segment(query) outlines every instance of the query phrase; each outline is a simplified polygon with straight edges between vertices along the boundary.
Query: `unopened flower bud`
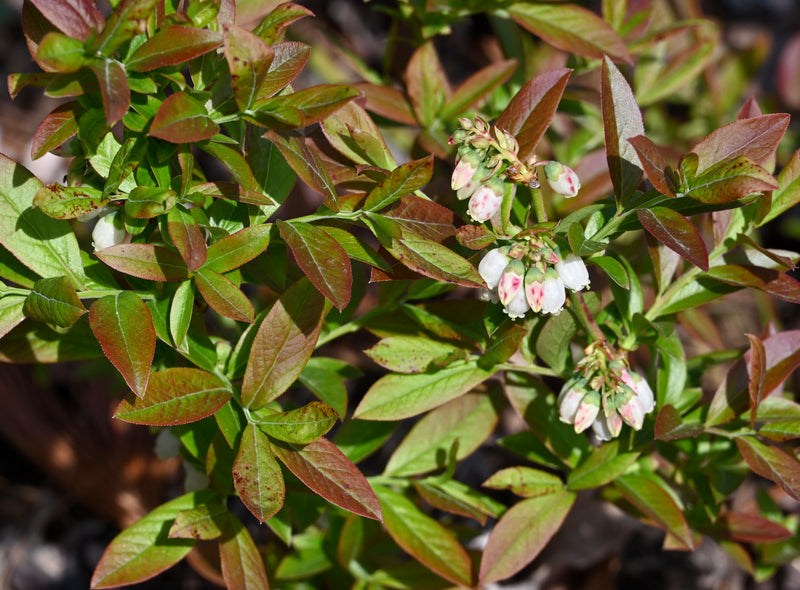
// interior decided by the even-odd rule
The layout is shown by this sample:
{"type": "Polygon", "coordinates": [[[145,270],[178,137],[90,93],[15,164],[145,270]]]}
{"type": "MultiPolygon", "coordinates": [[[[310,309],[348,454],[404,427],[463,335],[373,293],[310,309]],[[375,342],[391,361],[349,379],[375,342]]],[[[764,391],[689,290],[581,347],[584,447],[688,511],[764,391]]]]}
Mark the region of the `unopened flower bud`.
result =
{"type": "Polygon", "coordinates": [[[479,166],[471,160],[474,158],[464,157],[458,160],[458,162],[454,169],[451,179],[451,188],[457,191],[468,184],[473,178],[479,166]]]}
{"type": "Polygon", "coordinates": [[[496,289],[503,273],[511,259],[507,255],[508,248],[502,248],[496,248],[487,253],[480,262],[478,266],[478,271],[489,289],[496,289]]]}
{"type": "Polygon", "coordinates": [[[471,131],[474,128],[473,121],[470,119],[466,117],[461,117],[463,118],[459,118],[459,123],[463,130],[471,131]]]}
{"type": "Polygon", "coordinates": [[[554,192],[568,198],[575,197],[578,193],[581,186],[577,174],[569,167],[557,161],[547,161],[549,162],[539,164],[544,164],[544,170],[548,183],[554,192]]]}
{"type": "Polygon", "coordinates": [[[597,417],[600,411],[601,401],[601,395],[596,391],[588,391],[581,401],[575,414],[574,425],[575,431],[579,433],[590,427],[597,417]]]}
{"type": "Polygon", "coordinates": [[[488,148],[491,144],[491,140],[487,137],[481,135],[477,135],[469,138],[469,144],[473,147],[477,149],[484,149],[488,148]]]}
{"type": "Polygon", "coordinates": [[[640,375],[634,371],[630,371],[630,377],[635,385],[634,389],[645,414],[650,413],[655,407],[655,399],[653,391],[645,379],[640,375]]]}
{"type": "Polygon", "coordinates": [[[560,420],[565,423],[574,424],[577,411],[580,404],[587,392],[587,384],[584,378],[574,378],[567,381],[562,388],[557,401],[559,408],[560,420]]]}
{"type": "Polygon", "coordinates": [[[500,208],[502,204],[504,192],[504,183],[499,177],[493,177],[481,185],[470,197],[468,208],[468,213],[473,220],[480,223],[484,222],[491,218],[500,208]]]}
{"type": "Polygon", "coordinates": [[[549,267],[545,272],[544,285],[543,283],[542,313],[556,315],[562,310],[566,299],[566,295],[563,282],[556,271],[549,267]]]}
{"type": "Polygon", "coordinates": [[[93,230],[92,235],[93,247],[95,251],[103,249],[123,242],[126,236],[126,232],[118,212],[115,212],[98,219],[93,230]]]}
{"type": "Polygon", "coordinates": [[[565,287],[573,291],[579,291],[589,286],[590,282],[588,271],[585,264],[581,258],[570,253],[563,259],[559,261],[555,264],[555,269],[563,282],[565,287]]]}
{"type": "Polygon", "coordinates": [[[632,390],[627,398],[619,407],[618,412],[623,421],[636,430],[641,429],[644,419],[645,414],[643,410],[642,405],[635,393],[632,390]]]}
{"type": "Polygon", "coordinates": [[[544,297],[544,284],[545,274],[541,269],[536,266],[532,266],[526,273],[525,278],[525,294],[531,309],[537,313],[541,311],[544,297]]]}
{"type": "Polygon", "coordinates": [[[504,270],[497,285],[498,289],[498,293],[501,303],[506,305],[517,296],[518,291],[522,291],[523,279],[525,272],[525,267],[523,262],[517,259],[511,259],[504,270]]]}

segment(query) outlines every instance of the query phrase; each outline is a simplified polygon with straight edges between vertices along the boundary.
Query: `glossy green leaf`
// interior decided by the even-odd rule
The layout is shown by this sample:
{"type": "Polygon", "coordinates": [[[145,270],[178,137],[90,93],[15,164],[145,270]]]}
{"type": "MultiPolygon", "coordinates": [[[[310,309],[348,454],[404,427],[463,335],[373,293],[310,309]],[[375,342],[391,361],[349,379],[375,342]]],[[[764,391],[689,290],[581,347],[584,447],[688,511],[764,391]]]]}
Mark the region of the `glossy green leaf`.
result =
{"type": "Polygon", "coordinates": [[[77,240],[68,221],[52,219],[37,209],[32,208],[34,197],[42,185],[29,171],[0,153],[0,243],[22,263],[43,278],[68,276],[76,287],[84,285],[85,277],[77,240]]]}
{"type": "Polygon", "coordinates": [[[611,256],[594,256],[585,262],[599,266],[616,284],[625,289],[630,289],[630,280],[626,268],[616,259],[611,256]]]}
{"type": "Polygon", "coordinates": [[[390,175],[369,193],[364,204],[365,209],[377,211],[391,204],[406,194],[422,189],[430,180],[433,170],[433,155],[424,158],[408,162],[393,170],[390,175]]]}
{"type": "Polygon", "coordinates": [[[289,288],[274,305],[262,322],[253,342],[242,386],[242,402],[247,408],[256,409],[262,407],[283,393],[297,379],[314,350],[321,328],[324,311],[324,299],[308,280],[300,280],[289,288]]]}
{"type": "Polygon", "coordinates": [[[256,123],[276,129],[287,129],[297,127],[304,127],[320,121],[334,113],[345,104],[361,95],[354,86],[339,84],[324,84],[300,90],[290,94],[283,94],[261,101],[257,106],[258,110],[252,116],[256,123]]]}
{"type": "Polygon", "coordinates": [[[169,530],[169,538],[197,539],[202,540],[213,540],[223,535],[222,527],[229,509],[221,502],[209,502],[198,506],[182,510],[177,513],[175,520],[169,530]]]}
{"type": "Polygon", "coordinates": [[[158,0],[122,0],[115,8],[109,16],[100,34],[94,39],[91,46],[93,51],[100,55],[110,55],[126,42],[146,30],[146,23],[153,12],[158,0]]]}
{"type": "Polygon", "coordinates": [[[26,296],[22,295],[4,295],[0,297],[0,339],[10,332],[10,331],[25,319],[24,307],[26,296]]]}
{"type": "Polygon", "coordinates": [[[402,494],[388,488],[377,486],[375,491],[380,499],[384,515],[384,524],[388,533],[400,547],[435,573],[456,584],[463,586],[472,586],[472,564],[466,552],[450,532],[435,520],[421,511],[412,501],[402,494]]]}
{"type": "Polygon", "coordinates": [[[770,440],[781,442],[800,438],[800,419],[785,419],[783,420],[778,420],[764,424],[758,431],[759,435],[770,440]]]}
{"type": "Polygon", "coordinates": [[[152,121],[149,130],[148,135],[174,143],[190,143],[202,141],[213,137],[219,132],[219,128],[209,117],[205,106],[186,92],[176,92],[165,99],[152,121]]]}
{"type": "Polygon", "coordinates": [[[75,72],[89,63],[84,43],[78,39],[72,38],[59,32],[50,32],[40,41],[36,55],[36,60],[48,70],[63,73],[75,72]]]}
{"type": "Polygon", "coordinates": [[[772,193],[770,209],[759,223],[760,226],[782,214],[800,202],[800,149],[794,153],[789,161],[781,170],[777,177],[779,188],[772,193]]]}
{"type": "Polygon", "coordinates": [[[404,476],[415,475],[447,467],[447,459],[452,448],[456,445],[455,460],[459,461],[470,455],[491,435],[499,419],[499,405],[494,397],[484,392],[463,395],[434,410],[417,422],[396,449],[389,459],[384,471],[385,475],[396,476],[404,476]]]}
{"type": "Polygon", "coordinates": [[[282,412],[267,411],[267,407],[257,413],[257,424],[261,430],[273,438],[297,445],[303,445],[311,443],[328,432],[336,422],[338,416],[335,410],[326,404],[318,402],[310,402],[310,403],[294,410],[282,412]]]}
{"type": "Polygon", "coordinates": [[[316,356],[310,358],[299,377],[300,382],[322,401],[332,407],[341,419],[345,417],[347,411],[348,399],[347,390],[343,382],[343,378],[337,370],[336,363],[340,361],[324,357],[316,356]]]}
{"type": "Polygon", "coordinates": [[[357,164],[377,166],[384,169],[391,170],[395,168],[396,164],[390,150],[377,126],[363,107],[355,101],[350,101],[344,105],[332,115],[321,122],[321,128],[327,139],[336,150],[357,164]]]}
{"type": "Polygon", "coordinates": [[[704,203],[715,204],[726,203],[746,196],[753,193],[769,191],[779,188],[777,182],[765,169],[743,156],[721,162],[706,170],[698,176],[694,170],[698,160],[692,153],[682,160],[681,165],[687,185],[686,195],[704,203]]]}
{"type": "Polygon", "coordinates": [[[151,373],[143,399],[136,398],[132,393],[119,404],[114,416],[119,419],[136,424],[161,425],[178,425],[196,421],[212,414],[228,402],[231,397],[230,386],[211,373],[197,369],[185,367],[174,367],[151,373]]]}
{"type": "Polygon", "coordinates": [[[373,361],[393,372],[406,373],[419,373],[427,371],[433,364],[452,357],[459,349],[452,344],[418,336],[392,336],[381,340],[374,346],[364,351],[373,361]]]}
{"type": "Polygon", "coordinates": [[[399,374],[390,374],[380,378],[369,390],[356,409],[353,417],[371,420],[396,420],[417,415],[439,406],[466,393],[492,375],[492,371],[485,371],[468,362],[433,372],[407,375],[399,374]]]}
{"type": "Polygon", "coordinates": [[[266,250],[270,240],[271,225],[265,224],[245,228],[215,242],[208,247],[207,258],[203,268],[219,273],[225,273],[233,270],[245,264],[266,250]]]}
{"type": "Polygon", "coordinates": [[[687,218],[673,210],[665,207],[638,208],[637,215],[644,228],[659,241],[704,271],[708,271],[709,265],[707,248],[700,232],[687,218]]]}
{"type": "Polygon", "coordinates": [[[231,75],[231,84],[237,105],[241,111],[249,110],[255,102],[258,95],[258,89],[273,59],[273,51],[259,36],[244,28],[229,24],[225,31],[224,44],[224,53],[231,75]]]}
{"type": "Polygon", "coordinates": [[[67,187],[57,184],[42,186],[36,193],[32,204],[48,216],[57,219],[73,219],[94,211],[107,203],[108,199],[103,197],[102,191],[89,187],[67,187]]]}
{"type": "Polygon", "coordinates": [[[31,157],[35,160],[63,144],[78,131],[78,118],[84,111],[75,100],[61,104],[49,113],[39,125],[34,135],[31,147],[31,157]]]}
{"type": "Polygon", "coordinates": [[[285,496],[285,486],[280,466],[275,458],[267,436],[255,424],[248,424],[244,430],[233,467],[233,476],[234,486],[244,504],[260,522],[267,520],[283,507],[285,496]]]}
{"type": "Polygon", "coordinates": [[[235,320],[249,323],[253,323],[255,313],[252,304],[245,294],[228,277],[202,267],[195,275],[194,279],[200,293],[209,306],[221,315],[235,320]]]}
{"type": "Polygon", "coordinates": [[[797,501],[800,501],[800,463],[793,457],[776,447],[766,445],[760,442],[753,437],[736,437],[736,444],[746,462],[755,473],[772,481],[779,485],[786,493],[797,501]]]}
{"type": "Polygon", "coordinates": [[[228,590],[269,590],[269,584],[263,558],[248,530],[232,513],[226,513],[227,529],[219,544],[220,564],[223,578],[228,590]]]}
{"type": "Polygon", "coordinates": [[[147,219],[153,218],[161,215],[167,212],[174,207],[177,195],[175,191],[158,187],[140,186],[135,188],[129,193],[127,201],[125,203],[125,213],[128,218],[147,219]]]}
{"type": "Polygon", "coordinates": [[[392,422],[347,420],[336,430],[334,441],[337,447],[351,462],[358,463],[379,450],[392,434],[396,427],[396,423],[392,422]]]}
{"type": "Polygon", "coordinates": [[[221,34],[215,31],[184,26],[170,26],[158,31],[134,52],[126,62],[127,68],[134,71],[143,72],[149,72],[159,68],[181,64],[200,56],[222,45],[223,38],[221,34]]]}
{"type": "Polygon", "coordinates": [[[188,539],[169,539],[168,534],[169,528],[180,511],[194,508],[217,499],[216,493],[208,490],[197,492],[190,492],[160,506],[116,536],[104,553],[95,569],[91,582],[91,589],[111,588],[144,581],[151,578],[181,560],[195,545],[197,541],[188,539]]]}
{"type": "Polygon", "coordinates": [[[405,71],[405,79],[408,97],[418,120],[423,127],[427,127],[431,125],[450,96],[450,89],[441,63],[439,59],[433,42],[429,41],[418,47],[411,57],[405,71]]]}
{"type": "Polygon", "coordinates": [[[516,466],[500,469],[481,485],[494,489],[507,489],[515,494],[524,498],[531,498],[555,493],[564,488],[564,483],[561,478],[554,474],[525,466],[516,466]]]}
{"type": "Polygon", "coordinates": [[[280,234],[292,251],[297,263],[318,290],[333,303],[335,307],[341,311],[346,307],[350,300],[352,284],[352,271],[349,258],[338,242],[319,227],[298,221],[284,222],[278,219],[277,224],[280,234]]]}
{"type": "Polygon", "coordinates": [[[130,243],[112,246],[96,252],[96,256],[109,266],[123,273],[141,278],[160,282],[182,280],[188,277],[188,269],[179,254],[165,247],[147,244],[130,243]]]}
{"type": "Polygon", "coordinates": [[[284,443],[273,443],[273,452],[293,474],[314,492],[337,506],[361,516],[377,520],[382,520],[381,506],[374,492],[365,478],[354,464],[348,460],[336,446],[325,438],[319,438],[313,442],[300,448],[284,443]]]}
{"type": "Polygon", "coordinates": [[[490,535],[481,560],[479,578],[481,584],[506,579],[519,571],[534,559],[561,526],[575,500],[575,494],[562,490],[551,494],[522,500],[510,508],[501,518],[495,526],[490,535]]]}
{"type": "Polygon", "coordinates": [[[124,117],[130,105],[131,97],[128,79],[124,68],[118,61],[107,58],[91,63],[90,67],[96,78],[100,88],[106,120],[108,127],[112,127],[124,117]]]}
{"type": "Polygon", "coordinates": [[[254,30],[266,43],[271,44],[281,41],[285,32],[285,28],[296,21],[306,17],[313,16],[313,13],[307,8],[292,2],[287,2],[279,5],[270,12],[254,30]]]}
{"type": "Polygon", "coordinates": [[[567,479],[567,488],[573,491],[596,488],[611,482],[624,473],[638,458],[639,452],[620,452],[620,444],[616,440],[604,444],[599,447],[593,449],[592,453],[575,469],[570,473],[567,479]]]}
{"type": "Polygon", "coordinates": [[[87,311],[80,300],[74,286],[66,276],[41,279],[36,282],[26,299],[23,310],[27,318],[64,328],[71,326],[87,311]]]}
{"type": "Polygon", "coordinates": [[[122,291],[116,294],[103,297],[94,302],[90,309],[89,320],[91,328],[102,348],[105,355],[118,370],[132,391],[139,397],[143,397],[147,387],[156,344],[156,335],[151,314],[142,300],[135,294],[129,291],[122,291]]]}
{"type": "MultiPolygon", "coordinates": [[[[176,348],[184,351],[186,335],[189,329],[194,306],[194,294],[191,281],[187,280],[180,283],[173,296],[169,309],[168,321],[169,333],[176,348]]],[[[169,341],[168,337],[165,341],[169,341]]]]}

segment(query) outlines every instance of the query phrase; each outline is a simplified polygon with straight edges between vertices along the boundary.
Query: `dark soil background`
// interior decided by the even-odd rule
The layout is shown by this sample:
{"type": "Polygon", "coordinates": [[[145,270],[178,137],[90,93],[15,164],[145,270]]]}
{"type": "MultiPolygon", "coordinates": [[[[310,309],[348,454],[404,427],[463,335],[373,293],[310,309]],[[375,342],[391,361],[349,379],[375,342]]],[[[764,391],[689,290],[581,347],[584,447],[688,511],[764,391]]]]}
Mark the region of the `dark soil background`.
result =
{"type": "MultiPolygon", "coordinates": [[[[179,491],[184,475],[178,461],[160,461],[153,452],[154,438],[147,429],[114,422],[110,417],[123,388],[98,362],[44,367],[0,365],[0,590],[86,590],[94,567],[108,542],[125,526],[179,491]]],[[[695,553],[662,552],[663,532],[641,524],[589,495],[581,497],[562,530],[532,565],[502,587],[523,590],[605,590],[609,589],[686,590],[800,590],[800,562],[783,568],[773,579],[759,584],[735,566],[719,546],[707,541],[695,553]]],[[[724,23],[726,43],[741,43],[752,36],[767,39],[770,49],[754,87],[756,95],[774,97],[781,109],[798,115],[800,99],[775,81],[783,49],[798,41],[794,36],[800,28],[800,2],[793,0],[711,0],[702,3],[706,14],[724,23]]],[[[357,0],[299,2],[313,9],[318,19],[303,24],[302,35],[315,45],[328,43],[322,30],[376,67],[381,62],[389,18],[374,9],[382,2],[363,3],[357,0]]],[[[12,102],[4,88],[0,95],[0,151],[30,167],[44,182],[60,181],[66,167],[57,157],[46,157],[32,164],[28,156],[32,133],[54,104],[29,88],[12,102]]],[[[8,73],[34,70],[19,25],[19,1],[5,0],[0,5],[0,77],[4,86],[8,73]]],[[[477,70],[486,60],[474,41],[487,31],[479,18],[455,29],[443,54],[445,68],[455,81],[477,70]]],[[[184,562],[137,588],[191,590],[219,588],[184,562]]],[[[464,475],[480,483],[483,472],[504,459],[489,448],[464,465],[464,475]]],[[[740,495],[746,501],[763,481],[752,481],[740,495]]],[[[786,508],[797,512],[797,506],[789,503],[786,508]]]]}

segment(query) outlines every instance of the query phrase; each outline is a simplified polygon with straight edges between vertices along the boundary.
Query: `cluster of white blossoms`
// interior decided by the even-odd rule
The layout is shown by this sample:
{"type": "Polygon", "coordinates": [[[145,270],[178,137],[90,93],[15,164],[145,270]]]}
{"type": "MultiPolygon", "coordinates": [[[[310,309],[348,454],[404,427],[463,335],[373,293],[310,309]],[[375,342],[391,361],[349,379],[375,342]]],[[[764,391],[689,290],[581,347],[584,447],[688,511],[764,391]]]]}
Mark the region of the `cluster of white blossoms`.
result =
{"type": "Polygon", "coordinates": [[[512,318],[522,317],[530,310],[547,314],[558,314],[563,308],[566,298],[566,290],[579,291],[589,286],[590,281],[587,269],[582,259],[572,254],[563,257],[554,249],[536,240],[530,240],[525,244],[519,243],[494,249],[488,252],[479,264],[478,269],[488,288],[488,298],[493,301],[500,301],[504,307],[504,311],[512,318]]]}
{"type": "Polygon", "coordinates": [[[591,426],[597,438],[603,442],[618,437],[624,422],[636,430],[641,429],[645,416],[655,408],[654,394],[645,379],[630,369],[626,361],[614,357],[613,353],[609,353],[607,345],[592,343],[586,350],[586,356],[578,362],[575,373],[564,385],[558,397],[559,413],[562,422],[573,424],[576,432],[582,432],[591,426]]]}
{"type": "Polygon", "coordinates": [[[572,169],[556,161],[538,161],[533,157],[524,163],[518,159],[519,145],[513,135],[487,123],[479,117],[474,120],[464,118],[460,119],[461,128],[455,131],[449,141],[451,145],[458,145],[458,157],[451,179],[451,188],[456,191],[459,200],[469,199],[468,214],[475,221],[481,223],[490,219],[500,210],[506,193],[512,195],[516,183],[522,183],[532,188],[539,188],[538,169],[543,170],[548,183],[555,192],[568,198],[576,196],[580,187],[579,179],[572,169]]]}

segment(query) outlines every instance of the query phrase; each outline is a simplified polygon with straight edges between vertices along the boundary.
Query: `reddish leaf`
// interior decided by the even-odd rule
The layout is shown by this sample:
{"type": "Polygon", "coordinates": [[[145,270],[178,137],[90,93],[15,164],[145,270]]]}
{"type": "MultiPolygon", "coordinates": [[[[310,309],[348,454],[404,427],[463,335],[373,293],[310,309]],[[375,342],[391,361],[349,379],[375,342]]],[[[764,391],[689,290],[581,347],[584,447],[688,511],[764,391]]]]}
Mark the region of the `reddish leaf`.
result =
{"type": "Polygon", "coordinates": [[[497,237],[484,226],[468,225],[457,227],[456,234],[456,240],[463,246],[475,250],[482,250],[494,242],[497,237]]]}
{"type": "Polygon", "coordinates": [[[323,437],[301,448],[282,443],[273,443],[273,451],[292,473],[313,491],[332,503],[346,510],[367,518],[382,520],[381,506],[374,492],[365,478],[354,464],[332,443],[323,437]]]}
{"type": "Polygon", "coordinates": [[[528,498],[517,503],[504,514],[495,526],[490,535],[481,560],[479,577],[480,585],[505,579],[520,571],[538,555],[562,524],[573,504],[576,496],[571,492],[561,490],[554,493],[532,498],[528,498]]]}
{"type": "Polygon", "coordinates": [[[270,12],[258,26],[255,31],[264,41],[271,45],[280,42],[283,38],[285,28],[294,22],[305,17],[313,16],[313,13],[308,9],[292,2],[286,2],[279,5],[270,12]]]}
{"type": "Polygon", "coordinates": [[[102,29],[105,21],[101,13],[91,0],[31,0],[32,4],[39,10],[46,19],[66,34],[82,41],[86,41],[93,32],[102,29]]]}
{"type": "Polygon", "coordinates": [[[220,46],[223,41],[223,36],[215,31],[184,26],[172,26],[160,30],[136,50],[126,62],[126,67],[132,71],[147,72],[160,68],[184,63],[220,46]]]}
{"type": "Polygon", "coordinates": [[[754,428],[758,406],[763,398],[766,379],[766,353],[763,342],[757,336],[750,334],[746,334],[750,342],[750,355],[748,371],[749,373],[749,385],[748,389],[750,398],[751,413],[750,426],[754,428]]]}
{"type": "Polygon", "coordinates": [[[307,145],[302,137],[295,134],[279,134],[274,131],[269,131],[263,136],[276,145],[286,160],[299,177],[313,189],[319,192],[325,197],[324,204],[330,208],[338,210],[337,204],[338,200],[336,189],[318,153],[307,145]]]}
{"type": "Polygon", "coordinates": [[[436,242],[440,242],[454,235],[455,229],[453,225],[454,215],[451,210],[424,198],[414,195],[405,195],[392,207],[388,210],[383,212],[382,216],[391,219],[404,229],[407,229],[418,235],[436,242]]]}
{"type": "Polygon", "coordinates": [[[417,118],[424,128],[431,125],[450,96],[450,89],[441,63],[432,40],[422,45],[412,54],[405,71],[405,79],[407,92],[417,118]]]}
{"type": "Polygon", "coordinates": [[[355,86],[326,84],[311,87],[289,94],[282,94],[265,100],[257,105],[258,111],[252,115],[256,123],[276,129],[288,129],[307,126],[320,121],[334,113],[345,104],[361,95],[355,86]]]}
{"type": "Polygon", "coordinates": [[[143,397],[146,391],[155,350],[156,336],[150,311],[141,299],[135,294],[129,291],[122,291],[114,295],[108,295],[97,300],[90,308],[89,319],[91,328],[102,348],[105,355],[123,376],[130,389],[139,397],[143,397]]]}
{"type": "Polygon", "coordinates": [[[704,428],[702,424],[690,423],[683,423],[680,414],[674,406],[667,404],[661,408],[656,419],[654,431],[654,435],[657,440],[676,440],[684,438],[691,438],[703,432],[704,428]]]}
{"type": "Polygon", "coordinates": [[[261,38],[248,30],[234,25],[229,25],[225,30],[224,51],[231,75],[231,84],[237,105],[241,111],[248,110],[255,103],[260,85],[274,56],[273,51],[261,38]]]}
{"type": "Polygon", "coordinates": [[[188,279],[188,269],[180,256],[175,252],[164,247],[154,245],[138,244],[121,244],[109,247],[96,252],[96,256],[109,266],[121,272],[138,277],[159,282],[188,279]]]}
{"type": "Polygon", "coordinates": [[[254,322],[254,310],[250,301],[232,281],[223,275],[202,267],[194,276],[195,282],[201,294],[210,307],[220,314],[234,320],[250,323],[254,322]]]}
{"type": "Polygon", "coordinates": [[[736,444],[744,459],[755,473],[777,483],[786,493],[797,501],[800,501],[800,463],[794,458],[778,448],[766,445],[751,437],[736,437],[736,444]]]}
{"type": "Polygon", "coordinates": [[[209,139],[219,133],[219,128],[208,116],[205,106],[186,92],[176,92],[165,99],[159,108],[150,126],[148,135],[174,143],[192,143],[209,139]]]}
{"type": "Polygon", "coordinates": [[[263,558],[259,550],[248,531],[238,518],[229,512],[225,515],[227,530],[219,544],[220,564],[223,577],[228,590],[269,590],[269,585],[263,558]]]}
{"type": "Polygon", "coordinates": [[[601,86],[601,104],[605,135],[606,156],[617,201],[626,200],[633,195],[641,179],[643,166],[633,146],[628,142],[628,138],[645,135],[642,116],[631,89],[624,77],[610,59],[606,55],[603,60],[601,86]]]}
{"type": "Polygon", "coordinates": [[[285,497],[285,486],[280,466],[276,460],[267,436],[255,425],[249,423],[244,429],[236,458],[233,467],[233,476],[234,486],[242,502],[260,522],[267,520],[280,510],[283,505],[285,497]]]}
{"type": "Polygon", "coordinates": [[[571,53],[600,60],[606,54],[616,61],[632,63],[631,57],[623,40],[605,21],[589,10],[572,4],[538,4],[519,2],[508,7],[508,11],[514,20],[523,27],[555,47],[571,53]]]}
{"type": "Polygon", "coordinates": [[[123,67],[119,62],[108,59],[93,63],[90,67],[98,81],[101,93],[106,120],[109,127],[115,125],[127,112],[130,102],[130,91],[127,76],[123,67]]]}
{"type": "Polygon", "coordinates": [[[408,100],[404,94],[396,88],[368,83],[360,83],[355,85],[363,94],[366,98],[366,108],[371,111],[381,116],[404,125],[417,125],[418,123],[408,100]]]}
{"type": "Polygon", "coordinates": [[[364,108],[354,101],[350,101],[344,105],[334,114],[321,122],[321,129],[329,143],[339,152],[355,163],[368,166],[377,166],[383,169],[390,170],[396,167],[394,159],[378,127],[364,108]]]}
{"type": "Polygon", "coordinates": [[[191,215],[183,207],[176,206],[169,210],[167,218],[167,228],[170,238],[177,248],[189,271],[194,272],[206,263],[207,257],[207,248],[204,234],[199,225],[191,215]]]}
{"type": "Polygon", "coordinates": [[[667,150],[655,144],[643,135],[628,138],[628,142],[633,146],[637,153],[645,173],[650,181],[657,190],[663,194],[672,197],[676,197],[675,190],[675,172],[669,167],[667,150]]]}
{"type": "Polygon", "coordinates": [[[71,101],[56,107],[41,123],[35,133],[31,147],[31,159],[37,159],[61,145],[76,133],[78,128],[78,117],[83,111],[77,102],[71,101]]]}
{"type": "Polygon", "coordinates": [[[270,240],[270,232],[272,225],[264,224],[245,228],[221,239],[209,246],[205,268],[218,273],[224,273],[235,269],[245,264],[266,250],[270,240]]]}
{"type": "Polygon", "coordinates": [[[637,215],[644,228],[655,238],[693,264],[706,272],[709,268],[708,253],[702,237],[699,231],[687,218],[673,210],[665,207],[654,207],[637,209],[637,215]]]}
{"type": "Polygon", "coordinates": [[[286,42],[272,45],[274,56],[266,73],[258,89],[256,104],[260,104],[281,90],[294,80],[306,65],[310,52],[310,47],[304,43],[292,42],[286,42]]]}
{"type": "Polygon", "coordinates": [[[692,152],[698,155],[698,174],[723,161],[744,157],[763,167],[767,167],[774,157],[778,144],[784,135],[789,123],[789,114],[771,114],[737,120],[714,131],[693,148],[692,152]]]}
{"type": "Polygon", "coordinates": [[[380,498],[384,516],[384,524],[389,534],[400,547],[438,575],[462,587],[472,587],[472,565],[468,555],[449,530],[432,518],[424,513],[407,497],[391,489],[378,486],[376,490],[380,498]]]}
{"type": "Polygon", "coordinates": [[[707,529],[718,538],[726,538],[731,540],[749,543],[770,543],[784,540],[792,537],[793,533],[781,525],[757,515],[740,512],[725,512],[707,529]]]}
{"type": "Polygon", "coordinates": [[[127,422],[151,425],[178,425],[196,421],[212,414],[227,403],[231,397],[230,386],[214,375],[198,369],[183,367],[174,367],[151,373],[143,399],[130,395],[119,404],[114,416],[127,422]]]}
{"type": "Polygon", "coordinates": [[[761,109],[754,97],[751,96],[745,103],[741,108],[737,116],[737,120],[746,119],[757,117],[763,114],[761,109]]]}
{"type": "Polygon", "coordinates": [[[352,273],[350,261],[346,253],[339,243],[322,229],[310,224],[299,222],[284,222],[278,219],[277,224],[281,236],[291,249],[297,263],[314,285],[326,297],[341,311],[346,307],[350,300],[352,283],[352,273]]]}
{"type": "Polygon", "coordinates": [[[440,116],[445,120],[458,116],[484,99],[509,78],[517,67],[518,63],[515,59],[496,61],[483,68],[471,76],[456,88],[447,102],[442,109],[440,116]]]}
{"type": "Polygon", "coordinates": [[[725,203],[754,193],[774,190],[779,188],[778,183],[766,170],[745,157],[741,156],[734,159],[721,162],[706,170],[698,177],[695,172],[697,167],[698,157],[693,153],[688,153],[681,161],[680,166],[684,174],[688,190],[687,195],[702,202],[712,204],[725,203]]]}
{"type": "Polygon", "coordinates": [[[559,69],[537,75],[524,85],[514,97],[495,123],[497,127],[507,131],[516,137],[520,147],[518,154],[519,158],[523,161],[532,155],[541,138],[552,121],[572,70],[568,69],[559,69]]]}
{"type": "Polygon", "coordinates": [[[93,40],[91,47],[94,53],[104,56],[109,56],[121,46],[137,35],[146,32],[147,21],[153,12],[158,0],[122,0],[113,10],[99,35],[93,40]]]}
{"type": "Polygon", "coordinates": [[[754,288],[761,290],[779,299],[793,303],[800,303],[800,283],[783,272],[752,265],[723,265],[712,267],[708,271],[709,275],[731,285],[754,288]]]}
{"type": "Polygon", "coordinates": [[[253,341],[242,386],[242,404],[251,409],[258,409],[275,399],[288,389],[299,375],[313,352],[321,329],[326,301],[309,280],[301,279],[289,288],[274,305],[262,322],[253,341]]]}

